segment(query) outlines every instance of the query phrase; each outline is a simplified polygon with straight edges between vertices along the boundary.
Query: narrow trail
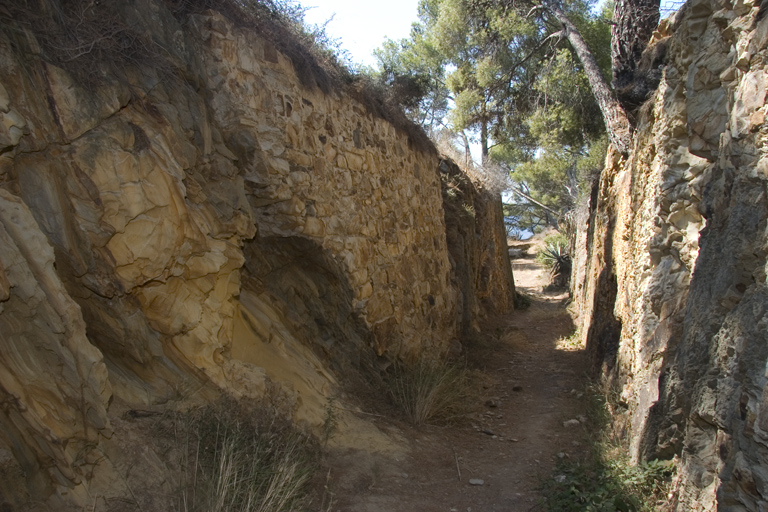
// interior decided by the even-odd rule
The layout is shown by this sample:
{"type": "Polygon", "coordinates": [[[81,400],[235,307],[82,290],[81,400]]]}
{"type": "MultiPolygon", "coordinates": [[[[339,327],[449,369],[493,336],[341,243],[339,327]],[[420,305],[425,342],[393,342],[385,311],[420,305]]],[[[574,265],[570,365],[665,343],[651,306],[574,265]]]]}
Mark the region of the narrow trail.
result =
{"type": "Polygon", "coordinates": [[[582,393],[585,381],[586,359],[582,351],[558,347],[558,341],[572,332],[574,326],[562,303],[564,296],[543,294],[541,288],[546,272],[530,258],[513,261],[516,287],[534,300],[529,308],[491,321],[483,327],[483,332],[467,348],[470,365],[480,370],[484,384],[477,413],[465,422],[447,427],[427,426],[417,428],[383,419],[375,421],[375,426],[392,440],[391,444],[333,448],[329,456],[330,484],[334,499],[332,510],[342,512],[457,512],[526,511],[542,510],[538,488],[542,478],[550,477],[558,457],[570,457],[584,449],[585,428],[580,425],[566,427],[563,423],[586,414],[582,393]]]}

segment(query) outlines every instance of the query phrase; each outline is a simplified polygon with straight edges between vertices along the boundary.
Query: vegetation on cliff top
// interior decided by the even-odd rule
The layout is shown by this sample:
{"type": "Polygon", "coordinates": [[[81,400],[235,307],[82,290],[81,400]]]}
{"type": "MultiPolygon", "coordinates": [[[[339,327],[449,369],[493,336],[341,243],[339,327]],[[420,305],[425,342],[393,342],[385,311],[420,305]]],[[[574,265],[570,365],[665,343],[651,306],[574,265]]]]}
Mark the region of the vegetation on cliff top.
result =
{"type": "MultiPolygon", "coordinates": [[[[303,85],[329,91],[344,88],[374,115],[386,119],[408,135],[413,147],[435,153],[435,146],[416,124],[423,126],[433,139],[454,137],[467,150],[471,138],[476,137],[481,147],[482,163],[511,176],[513,195],[506,213],[517,224],[517,231],[534,230],[544,225],[557,225],[557,217],[572,209],[600,169],[608,140],[615,135],[604,128],[608,125],[594,79],[604,80],[611,75],[609,4],[597,15],[591,0],[570,0],[561,4],[534,1],[420,0],[419,17],[408,39],[386,42],[378,52],[379,70],[355,69],[337,41],[321,26],[309,26],[304,19],[306,9],[293,0],[160,0],[170,13],[157,16],[161,24],[184,23],[189,16],[215,9],[236,25],[256,30],[289,57],[303,85]],[[596,64],[591,68],[571,36],[576,31],[596,64]]],[[[126,69],[147,67],[194,81],[187,56],[177,55],[158,34],[145,30],[131,2],[72,0],[27,0],[10,4],[0,11],[3,29],[18,46],[30,45],[23,32],[32,31],[41,47],[26,50],[70,71],[80,83],[90,86],[104,80],[128,80],[126,69]]],[[[631,0],[620,3],[628,15],[633,13],[631,0]]],[[[632,63],[625,56],[622,70],[632,63]]],[[[635,42],[632,55],[641,47],[635,42]]]]}
{"type": "MultiPolygon", "coordinates": [[[[420,0],[418,21],[414,24],[409,38],[386,42],[378,52],[380,80],[404,92],[407,113],[435,136],[439,131],[452,131],[468,155],[472,137],[480,147],[482,166],[502,169],[510,174],[512,196],[506,216],[517,225],[512,231],[534,231],[546,225],[558,226],[558,218],[575,207],[601,169],[609,141],[624,154],[629,148],[629,123],[625,103],[620,103],[608,86],[614,65],[626,70],[634,66],[658,21],[659,0],[619,0],[615,20],[611,20],[614,2],[608,2],[596,13],[596,2],[585,0],[550,1],[546,0],[420,0]],[[631,53],[611,51],[624,49],[631,42],[631,53]],[[623,28],[612,34],[611,25],[623,28]]],[[[622,84],[634,81],[622,74],[622,84]]]]}
{"type": "Polygon", "coordinates": [[[299,79],[306,88],[318,88],[327,94],[336,89],[343,89],[363,104],[370,113],[386,120],[408,135],[410,144],[416,149],[431,153],[437,153],[435,146],[420,127],[405,116],[397,92],[352,66],[336,39],[330,37],[323,26],[308,25],[304,20],[305,8],[292,0],[157,0],[168,10],[154,14],[155,21],[143,19],[146,10],[131,2],[78,0],[23,0],[0,7],[0,28],[19,51],[33,58],[38,57],[64,69],[84,88],[94,90],[100,85],[116,81],[132,85],[136,80],[130,77],[131,71],[160,73],[167,79],[175,78],[194,82],[193,56],[183,54],[183,50],[173,49],[163,32],[174,33],[190,16],[210,11],[217,11],[236,26],[256,31],[290,59],[299,79]],[[33,44],[27,33],[32,33],[37,44],[33,44]],[[153,25],[158,30],[146,30],[153,25]]]}
{"type": "MultiPolygon", "coordinates": [[[[473,137],[481,148],[483,166],[510,176],[513,194],[505,214],[514,224],[513,231],[537,230],[547,224],[556,226],[559,216],[574,208],[579,197],[589,190],[592,178],[599,173],[607,145],[605,125],[584,68],[573,48],[557,30],[559,23],[532,2],[484,2],[477,0],[422,0],[419,5],[419,18],[408,39],[386,42],[378,52],[379,79],[393,87],[403,87],[411,95],[406,109],[409,115],[435,137],[444,132],[459,134],[455,139],[467,149],[473,137]]],[[[563,8],[576,25],[597,58],[603,78],[610,76],[610,5],[596,15],[590,1],[576,0],[565,3],[563,8]]]]}

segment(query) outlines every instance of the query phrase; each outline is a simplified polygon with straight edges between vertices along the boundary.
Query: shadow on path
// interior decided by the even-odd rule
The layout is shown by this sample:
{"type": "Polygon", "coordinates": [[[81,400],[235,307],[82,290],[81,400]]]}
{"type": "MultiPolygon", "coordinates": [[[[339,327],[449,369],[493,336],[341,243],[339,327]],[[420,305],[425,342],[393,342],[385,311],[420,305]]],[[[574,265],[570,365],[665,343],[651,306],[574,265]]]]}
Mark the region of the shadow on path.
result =
{"type": "Polygon", "coordinates": [[[405,449],[400,455],[389,455],[361,450],[350,450],[330,457],[337,504],[331,510],[348,512],[456,512],[527,511],[540,510],[541,497],[537,489],[542,478],[549,478],[558,457],[569,457],[583,449],[584,428],[580,426],[566,427],[562,423],[587,413],[580,393],[584,390],[587,361],[583,351],[563,349],[562,339],[573,332],[574,324],[559,300],[535,295],[531,307],[487,322],[482,332],[466,343],[468,364],[479,371],[485,384],[475,413],[469,420],[454,426],[416,428],[382,419],[377,424],[381,430],[396,429],[405,449]]]}

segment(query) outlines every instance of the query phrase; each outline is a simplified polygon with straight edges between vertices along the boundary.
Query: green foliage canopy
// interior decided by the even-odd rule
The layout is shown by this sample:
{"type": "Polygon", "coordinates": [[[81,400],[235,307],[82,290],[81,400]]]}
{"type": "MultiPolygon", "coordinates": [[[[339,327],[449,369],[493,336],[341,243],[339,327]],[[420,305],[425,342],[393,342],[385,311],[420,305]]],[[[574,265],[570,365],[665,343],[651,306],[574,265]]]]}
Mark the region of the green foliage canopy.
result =
{"type": "MultiPolygon", "coordinates": [[[[587,180],[600,168],[606,147],[604,123],[581,64],[571,48],[558,32],[560,24],[548,18],[547,11],[537,0],[420,0],[419,19],[413,26],[410,38],[400,41],[387,41],[378,54],[380,73],[393,85],[400,76],[411,77],[424,86],[415,93],[422,94],[417,101],[407,106],[413,119],[429,127],[446,124],[458,132],[466,130],[479,136],[484,163],[499,165],[509,172],[513,187],[555,211],[564,212],[573,207],[587,180]]],[[[606,79],[610,76],[610,5],[605,7],[600,15],[593,14],[591,0],[567,0],[562,7],[590,46],[606,79]]],[[[555,216],[518,195],[515,216],[531,226],[556,223],[555,216]]]]}

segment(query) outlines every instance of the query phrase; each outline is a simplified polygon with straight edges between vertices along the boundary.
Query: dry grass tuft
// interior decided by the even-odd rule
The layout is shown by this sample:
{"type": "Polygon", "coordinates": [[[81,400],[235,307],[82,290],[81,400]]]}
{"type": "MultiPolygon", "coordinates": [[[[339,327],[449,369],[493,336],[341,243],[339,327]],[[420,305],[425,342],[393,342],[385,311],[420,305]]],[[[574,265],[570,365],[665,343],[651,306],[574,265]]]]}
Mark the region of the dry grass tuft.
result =
{"type": "Polygon", "coordinates": [[[284,512],[306,509],[309,504],[310,480],[318,469],[318,447],[312,437],[299,431],[265,407],[226,399],[216,405],[203,407],[186,413],[179,413],[164,420],[165,431],[172,432],[181,458],[180,462],[182,474],[176,510],[182,512],[284,512]]]}
{"type": "Polygon", "coordinates": [[[401,363],[395,366],[395,371],[387,381],[389,393],[394,403],[414,425],[430,423],[444,423],[456,420],[466,415],[468,411],[468,398],[472,395],[469,374],[465,368],[452,364],[430,359],[423,358],[412,364],[401,363]]]}

